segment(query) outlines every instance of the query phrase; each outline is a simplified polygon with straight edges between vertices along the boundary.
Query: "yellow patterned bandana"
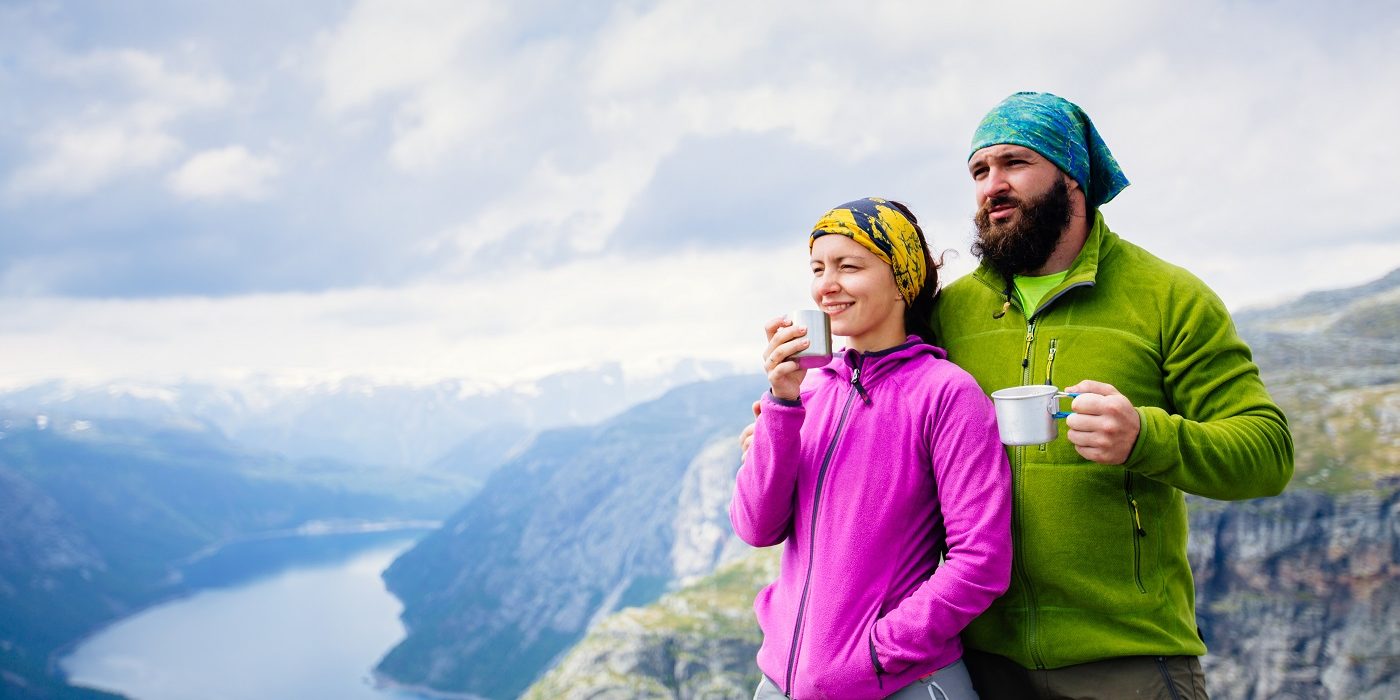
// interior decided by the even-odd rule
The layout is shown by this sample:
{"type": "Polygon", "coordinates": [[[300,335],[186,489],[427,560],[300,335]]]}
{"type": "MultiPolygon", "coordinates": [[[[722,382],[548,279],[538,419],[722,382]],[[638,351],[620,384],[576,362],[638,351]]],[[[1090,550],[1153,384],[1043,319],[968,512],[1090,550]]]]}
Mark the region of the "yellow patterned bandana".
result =
{"type": "Polygon", "coordinates": [[[809,237],[809,252],[816,237],[827,234],[843,235],[868,249],[883,261],[891,266],[897,286],[906,303],[911,304],[922,288],[926,277],[926,266],[923,246],[914,223],[886,199],[870,197],[842,204],[828,212],[818,221],[809,237]]]}

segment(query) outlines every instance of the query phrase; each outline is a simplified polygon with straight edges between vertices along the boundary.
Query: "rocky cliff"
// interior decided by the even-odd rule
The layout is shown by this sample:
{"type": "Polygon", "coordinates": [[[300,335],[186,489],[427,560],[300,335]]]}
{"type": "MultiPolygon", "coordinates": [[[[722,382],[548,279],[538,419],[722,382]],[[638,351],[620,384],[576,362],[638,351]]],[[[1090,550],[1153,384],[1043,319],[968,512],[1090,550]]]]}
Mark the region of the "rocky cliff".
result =
{"type": "MultiPolygon", "coordinates": [[[[1230,504],[1191,497],[1191,557],[1196,575],[1198,618],[1211,653],[1203,660],[1212,697],[1222,700],[1400,698],[1400,471],[1400,275],[1400,271],[1360,288],[1312,294],[1284,306],[1237,314],[1237,324],[1254,349],[1266,382],[1290,419],[1298,452],[1294,483],[1282,497],[1230,504]]],[[[772,576],[770,549],[645,608],[623,611],[600,622],[526,697],[597,698],[747,698],[758,679],[751,663],[760,640],[751,616],[752,597],[772,576]]]]}
{"type": "Polygon", "coordinates": [[[645,608],[628,608],[599,622],[567,656],[523,696],[530,700],[630,700],[638,698],[690,698],[707,699],[751,697],[760,675],[753,660],[761,639],[751,611],[754,592],[778,574],[778,547],[751,554],[645,608]]]}
{"type": "Polygon", "coordinates": [[[1385,480],[1372,490],[1336,495],[1299,489],[1277,498],[1233,505],[1193,499],[1190,548],[1198,595],[1198,621],[1211,652],[1203,661],[1213,698],[1247,700],[1283,698],[1388,699],[1400,696],[1400,523],[1400,480],[1385,480]]]}

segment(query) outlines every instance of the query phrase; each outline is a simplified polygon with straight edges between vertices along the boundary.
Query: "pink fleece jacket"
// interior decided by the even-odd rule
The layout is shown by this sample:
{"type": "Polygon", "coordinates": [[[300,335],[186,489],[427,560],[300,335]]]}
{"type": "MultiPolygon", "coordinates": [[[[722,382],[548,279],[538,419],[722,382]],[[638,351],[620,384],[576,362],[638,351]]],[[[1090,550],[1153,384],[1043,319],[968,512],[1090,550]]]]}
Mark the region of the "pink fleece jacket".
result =
{"type": "Polygon", "coordinates": [[[756,548],[785,542],[779,578],[758,594],[754,608],[764,637],[757,659],[760,669],[791,698],[879,699],[961,658],[960,630],[1007,589],[1011,568],[1010,475],[1005,452],[998,440],[992,404],[970,375],[946,360],[945,352],[911,336],[908,343],[878,353],[843,352],[825,367],[808,372],[798,403],[765,396],[753,440],[738,476],[729,514],[736,534],[756,548]]]}

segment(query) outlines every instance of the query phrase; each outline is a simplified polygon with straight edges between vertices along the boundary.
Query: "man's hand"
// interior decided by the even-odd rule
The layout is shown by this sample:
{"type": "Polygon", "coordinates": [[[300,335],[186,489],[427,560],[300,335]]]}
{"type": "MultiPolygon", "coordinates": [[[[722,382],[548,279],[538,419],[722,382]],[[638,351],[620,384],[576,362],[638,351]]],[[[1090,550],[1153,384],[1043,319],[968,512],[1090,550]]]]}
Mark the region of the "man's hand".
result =
{"type": "MultiPolygon", "coordinates": [[[[749,423],[741,432],[740,438],[741,454],[746,454],[752,444],[756,423],[749,423]]],[[[756,419],[761,414],[761,402],[755,401],[752,405],[752,411],[756,419]]]]}
{"type": "Polygon", "coordinates": [[[1131,402],[1111,385],[1102,382],[1086,380],[1065,389],[1066,392],[1081,394],[1070,405],[1075,414],[1067,417],[1068,439],[1085,459],[1107,465],[1121,465],[1126,461],[1140,432],[1140,417],[1131,402]]]}

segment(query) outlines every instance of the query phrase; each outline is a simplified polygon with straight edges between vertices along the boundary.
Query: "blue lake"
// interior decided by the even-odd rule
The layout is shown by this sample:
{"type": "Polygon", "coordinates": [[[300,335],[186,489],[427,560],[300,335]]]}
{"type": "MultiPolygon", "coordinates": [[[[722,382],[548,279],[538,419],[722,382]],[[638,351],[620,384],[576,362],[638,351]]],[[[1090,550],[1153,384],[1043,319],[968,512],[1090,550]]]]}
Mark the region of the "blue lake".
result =
{"type": "Polygon", "coordinates": [[[398,617],[403,607],[385,588],[379,574],[424,532],[407,531],[276,538],[233,545],[186,568],[185,579],[199,592],[159,605],[120,621],[85,640],[60,662],[72,683],[121,693],[135,700],[264,700],[324,698],[342,700],[419,700],[420,695],[373,687],[370,677],[377,660],[405,635],[398,617]]]}

